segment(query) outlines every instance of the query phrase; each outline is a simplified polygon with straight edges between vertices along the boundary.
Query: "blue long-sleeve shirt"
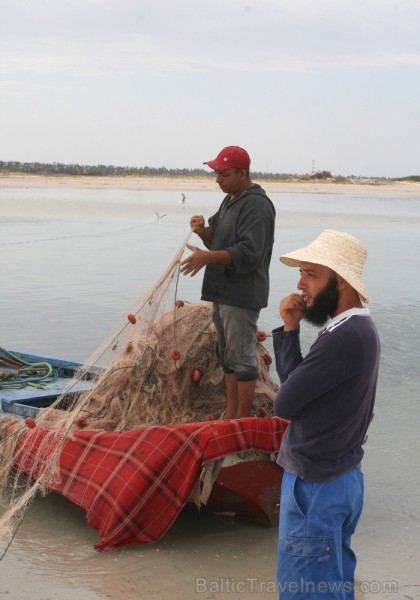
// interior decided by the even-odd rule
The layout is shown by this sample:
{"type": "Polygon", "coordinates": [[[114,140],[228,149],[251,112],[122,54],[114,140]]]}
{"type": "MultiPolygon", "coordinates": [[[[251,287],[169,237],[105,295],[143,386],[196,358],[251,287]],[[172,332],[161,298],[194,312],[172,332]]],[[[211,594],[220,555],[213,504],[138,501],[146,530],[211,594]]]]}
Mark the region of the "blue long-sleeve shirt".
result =
{"type": "Polygon", "coordinates": [[[274,403],[276,415],[291,421],[283,438],[277,461],[285,470],[309,481],[328,481],[341,475],[360,463],[364,453],[362,445],[373,414],[379,365],[380,347],[378,333],[367,309],[361,309],[346,317],[346,313],[342,313],[343,321],[319,335],[305,358],[301,354],[299,336],[299,330],[284,332],[282,327],[273,331],[273,340],[277,372],[282,383],[274,403]]]}

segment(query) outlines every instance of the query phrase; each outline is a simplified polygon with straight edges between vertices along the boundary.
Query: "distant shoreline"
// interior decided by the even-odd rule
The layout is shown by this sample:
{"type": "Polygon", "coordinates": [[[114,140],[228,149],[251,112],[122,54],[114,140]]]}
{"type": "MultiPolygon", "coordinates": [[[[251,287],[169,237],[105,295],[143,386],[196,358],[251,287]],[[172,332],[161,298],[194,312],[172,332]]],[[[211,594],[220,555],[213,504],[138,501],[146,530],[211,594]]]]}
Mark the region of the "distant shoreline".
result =
{"type": "MultiPolygon", "coordinates": [[[[120,176],[58,175],[8,173],[0,175],[0,188],[56,188],[63,187],[93,189],[148,190],[155,191],[162,190],[183,192],[200,191],[219,191],[219,187],[211,176],[140,176],[136,175],[120,176]]],[[[252,180],[259,184],[269,193],[349,193],[364,194],[373,192],[386,193],[420,194],[420,182],[402,181],[394,181],[375,179],[358,179],[336,182],[329,180],[310,179],[310,180],[295,178],[280,180],[260,180],[256,179],[252,180]]]]}

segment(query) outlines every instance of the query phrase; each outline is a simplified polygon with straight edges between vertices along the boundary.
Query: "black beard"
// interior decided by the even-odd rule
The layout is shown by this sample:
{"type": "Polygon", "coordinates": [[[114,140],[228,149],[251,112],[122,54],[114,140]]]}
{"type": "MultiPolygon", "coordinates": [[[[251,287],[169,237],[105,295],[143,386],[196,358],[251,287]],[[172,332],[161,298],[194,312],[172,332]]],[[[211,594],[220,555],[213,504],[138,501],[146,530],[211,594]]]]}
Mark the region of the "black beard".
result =
{"type": "Polygon", "coordinates": [[[313,303],[311,307],[305,307],[303,313],[303,318],[308,322],[316,326],[322,326],[336,313],[338,306],[339,296],[337,276],[333,274],[324,288],[313,298],[313,303]]]}

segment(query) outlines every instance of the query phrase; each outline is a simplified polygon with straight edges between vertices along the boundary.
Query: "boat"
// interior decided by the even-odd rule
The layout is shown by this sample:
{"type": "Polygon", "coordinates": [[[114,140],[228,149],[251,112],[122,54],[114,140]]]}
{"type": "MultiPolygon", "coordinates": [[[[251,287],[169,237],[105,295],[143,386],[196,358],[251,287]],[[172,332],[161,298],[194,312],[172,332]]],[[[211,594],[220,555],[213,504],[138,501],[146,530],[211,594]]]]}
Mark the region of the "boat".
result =
{"type": "MultiPolygon", "coordinates": [[[[94,547],[100,551],[111,547],[153,542],[163,537],[182,510],[191,507],[271,526],[278,522],[282,470],[275,460],[288,421],[267,415],[227,421],[216,420],[170,425],[154,425],[130,431],[106,431],[77,427],[68,435],[37,424],[37,419],[68,389],[56,409],[65,411],[71,403],[73,395],[92,388],[95,384],[88,376],[68,388],[83,364],[70,360],[16,351],[10,354],[0,351],[0,418],[8,417],[6,431],[25,428],[18,445],[36,448],[50,438],[49,453],[58,450],[59,473],[47,486],[84,509],[88,523],[98,531],[101,540],[94,547]],[[49,378],[17,387],[3,384],[21,361],[24,365],[45,364],[50,365],[49,378]]],[[[38,477],[27,456],[16,464],[33,478],[38,477]]]]}

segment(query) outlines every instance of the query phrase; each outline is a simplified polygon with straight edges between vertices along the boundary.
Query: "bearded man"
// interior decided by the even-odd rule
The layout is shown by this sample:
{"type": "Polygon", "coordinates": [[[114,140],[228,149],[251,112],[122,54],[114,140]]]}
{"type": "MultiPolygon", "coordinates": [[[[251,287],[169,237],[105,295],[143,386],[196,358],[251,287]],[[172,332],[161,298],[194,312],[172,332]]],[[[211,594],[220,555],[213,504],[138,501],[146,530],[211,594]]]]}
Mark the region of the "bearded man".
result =
{"type": "Polygon", "coordinates": [[[363,304],[369,301],[362,279],[362,272],[367,254],[365,246],[350,234],[327,229],[310,245],[279,257],[283,264],[300,268],[300,277],[297,287],[301,293],[288,295],[280,304],[280,313],[285,325],[272,331],[277,371],[282,384],[275,400],[275,414],[291,421],[283,438],[277,461],[284,469],[280,508],[278,567],[279,593],[281,600],[349,600],[354,598],[354,574],[357,558],[349,545],[362,511],[364,485],[361,463],[364,452],[362,446],[373,415],[380,354],[379,337],[369,311],[363,304]],[[301,354],[299,336],[301,319],[318,326],[327,325],[320,333],[304,359],[301,354]]]}

